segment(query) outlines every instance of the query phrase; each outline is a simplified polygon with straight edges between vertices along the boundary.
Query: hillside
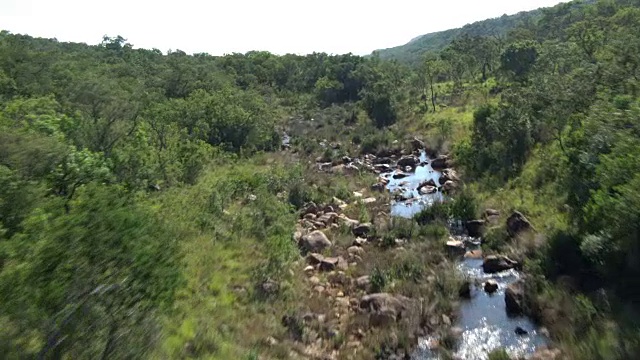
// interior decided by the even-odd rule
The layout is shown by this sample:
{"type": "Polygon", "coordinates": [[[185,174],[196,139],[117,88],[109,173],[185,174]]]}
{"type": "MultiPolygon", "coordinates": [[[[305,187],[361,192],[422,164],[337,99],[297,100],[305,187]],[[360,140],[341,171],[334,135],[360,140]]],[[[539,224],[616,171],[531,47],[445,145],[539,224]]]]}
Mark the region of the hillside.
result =
{"type": "MultiPolygon", "coordinates": [[[[463,27],[425,34],[417,37],[405,44],[390,48],[376,50],[371,54],[379,55],[381,59],[390,60],[397,60],[407,64],[414,65],[422,58],[425,53],[432,52],[436,52],[442,50],[456,38],[462,35],[503,37],[511,30],[520,25],[535,22],[543,14],[543,8],[530,11],[522,12],[512,15],[503,15],[499,17],[480,21],[465,25],[463,27]]],[[[570,4],[574,7],[595,2],[595,0],[588,0],[583,3],[574,2],[570,4]]]]}

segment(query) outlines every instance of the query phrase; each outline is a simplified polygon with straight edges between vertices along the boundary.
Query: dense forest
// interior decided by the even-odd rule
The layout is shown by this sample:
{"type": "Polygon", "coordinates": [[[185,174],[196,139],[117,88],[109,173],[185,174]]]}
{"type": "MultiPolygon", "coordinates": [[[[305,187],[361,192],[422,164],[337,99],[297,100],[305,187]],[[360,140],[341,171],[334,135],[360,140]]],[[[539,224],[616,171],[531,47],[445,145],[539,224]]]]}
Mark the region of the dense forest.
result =
{"type": "MultiPolygon", "coordinates": [[[[527,283],[522,312],[548,329],[554,353],[540,359],[634,359],[640,352],[640,88],[640,0],[603,0],[596,2],[572,2],[540,10],[526,21],[508,22],[499,35],[459,32],[408,63],[371,56],[315,54],[277,56],[264,51],[216,56],[134,48],[123,36],[106,37],[96,46],[0,32],[0,351],[7,359],[268,358],[333,359],[409,357],[421,337],[435,333],[440,339],[440,356],[450,357],[458,339],[451,331],[465,280],[455,274],[455,261],[447,251],[451,220],[476,221],[493,208],[499,220],[480,229],[484,254],[506,254],[518,261],[527,283]],[[425,147],[455,165],[459,179],[450,199],[426,209],[410,220],[388,216],[392,194],[375,189],[381,163],[366,167],[368,160],[404,154],[425,147]],[[406,300],[390,322],[361,309],[371,293],[393,294],[384,309],[406,300]],[[516,236],[509,222],[514,211],[525,216],[530,231],[516,236]],[[326,258],[309,257],[320,243],[326,258]],[[316,273],[313,267],[345,270],[316,273]]],[[[510,358],[498,348],[488,356],[493,359],[510,358]]]]}

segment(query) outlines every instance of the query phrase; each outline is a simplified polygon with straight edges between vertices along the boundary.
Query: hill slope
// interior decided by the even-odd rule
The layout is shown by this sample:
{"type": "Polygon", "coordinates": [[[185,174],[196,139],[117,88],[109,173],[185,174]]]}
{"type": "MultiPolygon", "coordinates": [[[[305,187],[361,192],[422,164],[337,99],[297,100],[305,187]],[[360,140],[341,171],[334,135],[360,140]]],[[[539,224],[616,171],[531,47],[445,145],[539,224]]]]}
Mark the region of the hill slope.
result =
{"type": "MultiPolygon", "coordinates": [[[[522,12],[512,15],[504,15],[500,17],[489,19],[468,24],[462,27],[438,32],[429,33],[415,38],[403,45],[385,49],[374,50],[373,55],[379,55],[381,59],[394,60],[409,64],[416,64],[425,53],[429,52],[442,50],[454,39],[463,34],[467,34],[473,36],[503,36],[520,24],[536,21],[543,14],[543,8],[522,12]]],[[[571,6],[580,6],[582,4],[595,2],[592,0],[587,0],[581,3],[573,2],[571,6]]]]}

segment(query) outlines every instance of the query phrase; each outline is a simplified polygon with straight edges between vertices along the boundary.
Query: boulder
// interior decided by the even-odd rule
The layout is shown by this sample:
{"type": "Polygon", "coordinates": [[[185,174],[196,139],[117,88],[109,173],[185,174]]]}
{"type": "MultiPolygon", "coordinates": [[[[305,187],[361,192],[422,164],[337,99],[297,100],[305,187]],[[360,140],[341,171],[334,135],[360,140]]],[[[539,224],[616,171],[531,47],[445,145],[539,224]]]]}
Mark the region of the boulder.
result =
{"type": "Polygon", "coordinates": [[[367,237],[367,235],[371,232],[372,228],[372,224],[370,223],[363,223],[353,227],[352,232],[356,237],[367,237]]]}
{"type": "Polygon", "coordinates": [[[348,248],[347,249],[347,253],[351,256],[356,256],[356,255],[361,257],[364,256],[365,252],[365,251],[362,247],[358,246],[352,246],[348,248]]]}
{"type": "Polygon", "coordinates": [[[411,142],[411,143],[413,150],[421,150],[426,148],[425,143],[417,138],[414,138],[411,142]]]}
{"type": "Polygon", "coordinates": [[[410,176],[411,174],[398,171],[392,176],[395,179],[401,179],[410,176]]]}
{"type": "Polygon", "coordinates": [[[302,212],[302,214],[303,216],[307,214],[316,214],[319,210],[319,208],[315,203],[311,202],[304,205],[304,209],[302,212]]]}
{"type": "Polygon", "coordinates": [[[490,294],[496,292],[498,289],[498,283],[494,280],[490,280],[492,279],[488,280],[484,283],[484,291],[490,294]]]}
{"type": "Polygon", "coordinates": [[[430,179],[426,181],[421,183],[418,187],[419,190],[421,187],[428,186],[437,187],[437,185],[433,179],[430,179]]]}
{"type": "Polygon", "coordinates": [[[338,219],[338,214],[334,212],[327,212],[319,217],[317,220],[322,223],[326,226],[329,226],[333,223],[338,219]]]}
{"type": "Polygon", "coordinates": [[[499,216],[500,214],[501,213],[497,210],[488,208],[484,210],[483,216],[486,218],[493,216],[499,216]]]}
{"type": "Polygon", "coordinates": [[[485,273],[494,273],[507,270],[518,267],[518,262],[514,261],[503,255],[489,255],[484,258],[482,266],[485,273]]]}
{"type": "Polygon", "coordinates": [[[507,220],[507,231],[510,237],[516,236],[520,232],[533,229],[533,227],[527,218],[521,213],[517,211],[514,211],[507,220]]]}
{"type": "Polygon", "coordinates": [[[448,155],[441,155],[431,161],[431,165],[433,169],[444,169],[450,167],[451,163],[450,159],[449,159],[448,155]]]}
{"type": "Polygon", "coordinates": [[[528,331],[519,326],[517,326],[514,331],[517,335],[521,336],[529,334],[528,333],[528,331]]]}
{"type": "Polygon", "coordinates": [[[472,237],[481,237],[483,234],[486,221],[484,220],[470,220],[465,223],[465,225],[468,235],[472,237]]]}
{"type": "Polygon", "coordinates": [[[450,180],[455,182],[459,181],[459,178],[456,172],[452,169],[444,169],[443,171],[442,169],[442,174],[439,179],[439,183],[443,185],[445,182],[450,180]]]}
{"type": "Polygon", "coordinates": [[[454,255],[460,255],[465,254],[466,250],[464,242],[452,238],[449,239],[446,244],[448,252],[454,255]]]}
{"type": "Polygon", "coordinates": [[[365,290],[369,288],[370,284],[370,277],[367,275],[359,277],[356,280],[356,286],[361,289],[365,290]]]}
{"type": "Polygon", "coordinates": [[[344,174],[350,175],[348,174],[356,174],[360,172],[360,170],[356,165],[350,164],[346,164],[348,165],[344,165],[343,170],[344,174]]]}
{"type": "Polygon", "coordinates": [[[321,260],[319,267],[320,271],[347,270],[348,268],[348,264],[344,258],[340,256],[336,257],[328,257],[321,260]]]}
{"type": "Polygon", "coordinates": [[[309,253],[306,257],[306,259],[307,263],[314,266],[319,264],[324,260],[324,256],[320,254],[316,253],[309,253]]]}
{"type": "Polygon", "coordinates": [[[442,186],[442,188],[443,192],[448,193],[450,193],[454,191],[457,187],[456,183],[450,180],[447,180],[442,186]]]}
{"type": "Polygon", "coordinates": [[[375,170],[381,173],[385,173],[392,172],[394,169],[390,165],[386,164],[378,164],[374,166],[374,168],[375,170]]]}
{"type": "Polygon", "coordinates": [[[318,230],[316,230],[308,234],[303,235],[299,243],[299,245],[304,251],[309,252],[321,252],[328,247],[332,246],[332,244],[324,233],[318,230]]]}
{"type": "Polygon", "coordinates": [[[352,159],[348,156],[343,156],[342,161],[344,165],[348,164],[352,162],[352,159]]]}
{"type": "Polygon", "coordinates": [[[358,246],[360,247],[367,243],[367,239],[366,238],[362,238],[358,237],[353,241],[352,246],[358,246]]]}
{"type": "Polygon", "coordinates": [[[396,296],[386,293],[368,294],[361,298],[359,306],[369,312],[371,325],[376,326],[380,326],[394,322],[402,318],[403,313],[410,307],[411,300],[402,296],[396,296]]]}
{"type": "Polygon", "coordinates": [[[505,290],[505,303],[507,312],[511,314],[519,314],[523,313],[524,308],[525,286],[525,281],[521,279],[508,285],[505,290]]]}
{"type": "Polygon", "coordinates": [[[421,195],[433,194],[433,193],[437,192],[437,188],[433,186],[430,186],[426,185],[428,186],[423,186],[418,189],[420,190],[418,190],[421,195]]]}
{"type": "Polygon", "coordinates": [[[361,201],[365,204],[369,204],[374,203],[376,202],[376,198],[374,197],[369,197],[364,199],[361,201]]]}
{"type": "Polygon", "coordinates": [[[343,214],[340,214],[338,217],[339,221],[345,225],[352,228],[358,225],[359,225],[359,221],[352,219],[343,214]]]}
{"type": "Polygon", "coordinates": [[[416,166],[420,163],[420,161],[418,157],[414,155],[407,155],[402,157],[398,160],[397,165],[403,168],[407,167],[411,167],[412,168],[416,166]]]}
{"type": "Polygon", "coordinates": [[[482,259],[482,250],[480,249],[476,249],[468,251],[467,251],[464,256],[465,258],[474,259],[482,259]]]}
{"type": "Polygon", "coordinates": [[[461,284],[459,291],[459,296],[462,298],[468,299],[471,298],[471,285],[470,281],[466,280],[461,284]]]}
{"type": "Polygon", "coordinates": [[[371,190],[374,191],[378,191],[383,192],[385,189],[386,185],[382,183],[378,182],[379,183],[376,183],[371,186],[371,190]]]}

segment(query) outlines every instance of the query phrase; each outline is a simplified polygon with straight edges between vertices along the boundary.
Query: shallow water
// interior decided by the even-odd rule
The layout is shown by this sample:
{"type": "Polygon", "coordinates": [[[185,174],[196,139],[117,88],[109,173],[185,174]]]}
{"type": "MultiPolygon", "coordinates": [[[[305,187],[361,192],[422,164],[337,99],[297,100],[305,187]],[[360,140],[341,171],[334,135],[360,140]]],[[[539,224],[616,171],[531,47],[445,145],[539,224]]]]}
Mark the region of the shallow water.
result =
{"type": "Polygon", "coordinates": [[[387,189],[392,193],[401,190],[405,197],[410,198],[410,200],[400,201],[393,200],[391,206],[391,215],[396,216],[410,218],[414,215],[422,210],[425,206],[429,206],[436,201],[442,201],[444,197],[440,191],[432,194],[420,195],[417,189],[420,184],[432,178],[438,186],[441,173],[435,170],[431,167],[431,163],[424,151],[419,155],[420,161],[423,165],[416,167],[415,171],[405,178],[399,179],[394,179],[393,176],[401,171],[395,170],[392,172],[380,175],[388,180],[387,189]]]}
{"type": "MultiPolygon", "coordinates": [[[[485,274],[482,269],[482,259],[462,259],[458,265],[458,269],[474,283],[477,281],[478,285],[472,285],[471,299],[461,301],[459,319],[455,325],[463,330],[459,343],[454,355],[456,359],[482,360],[487,359],[488,353],[497,348],[505,348],[513,357],[533,353],[538,346],[549,344],[549,340],[539,332],[537,327],[528,317],[507,315],[504,297],[504,292],[508,284],[518,279],[520,275],[514,270],[491,274],[485,274]],[[494,279],[500,288],[493,294],[486,293],[483,289],[483,283],[489,279],[494,279]],[[515,330],[516,326],[528,331],[528,335],[516,335],[515,330]]],[[[431,162],[423,151],[420,156],[421,164],[410,176],[400,179],[392,179],[399,170],[381,175],[389,180],[387,187],[391,192],[401,191],[411,200],[391,202],[391,215],[409,218],[436,201],[442,201],[446,197],[439,191],[433,194],[420,195],[416,189],[420,184],[432,178],[438,186],[441,173],[431,168],[431,162]]],[[[439,354],[428,349],[427,344],[432,340],[427,338],[422,340],[420,346],[414,354],[413,359],[440,359],[439,354]]],[[[478,240],[458,235],[454,237],[469,243],[476,242],[475,248],[479,245],[478,240]]]]}

